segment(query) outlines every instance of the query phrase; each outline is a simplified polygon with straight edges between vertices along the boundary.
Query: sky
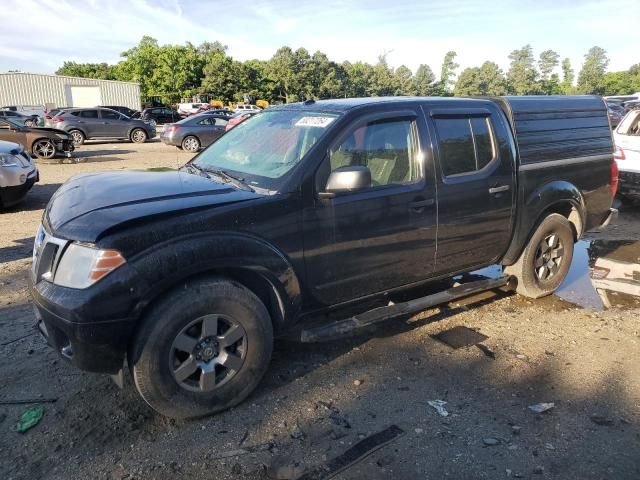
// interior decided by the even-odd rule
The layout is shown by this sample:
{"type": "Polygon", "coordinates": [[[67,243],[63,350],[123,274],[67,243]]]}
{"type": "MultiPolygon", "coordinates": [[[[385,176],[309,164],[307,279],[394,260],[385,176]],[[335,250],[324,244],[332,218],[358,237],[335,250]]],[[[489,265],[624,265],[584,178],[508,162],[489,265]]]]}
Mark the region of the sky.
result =
{"type": "Polygon", "coordinates": [[[506,71],[509,51],[531,43],[536,56],[545,49],[553,49],[563,57],[569,57],[577,74],[588,48],[597,45],[606,50],[610,59],[609,71],[622,70],[640,61],[640,8],[637,0],[596,1],[584,0],[480,0],[338,1],[330,0],[307,2],[300,0],[245,1],[191,0],[1,0],[0,5],[0,72],[11,70],[38,73],[54,73],[65,61],[117,63],[121,52],[137,44],[143,35],[153,36],[162,44],[179,44],[218,40],[229,47],[227,52],[237,60],[269,59],[280,46],[304,47],[311,53],[319,49],[335,61],[364,61],[375,63],[379,55],[386,53],[389,64],[395,68],[403,64],[415,71],[419,64],[427,63],[438,76],[445,51],[456,50],[460,67],[478,66],[486,60],[495,61],[506,71]]]}

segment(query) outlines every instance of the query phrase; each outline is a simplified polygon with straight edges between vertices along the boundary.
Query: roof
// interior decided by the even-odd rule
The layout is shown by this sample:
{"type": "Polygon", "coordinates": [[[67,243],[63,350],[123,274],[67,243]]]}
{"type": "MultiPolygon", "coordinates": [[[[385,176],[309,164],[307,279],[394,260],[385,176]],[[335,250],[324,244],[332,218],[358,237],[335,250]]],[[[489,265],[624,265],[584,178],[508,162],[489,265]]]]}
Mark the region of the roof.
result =
{"type": "Polygon", "coordinates": [[[50,77],[72,79],[79,79],[93,81],[102,82],[119,83],[136,85],[140,85],[139,82],[131,82],[115,80],[110,80],[82,77],[67,76],[51,74],[30,73],[26,72],[0,72],[0,76],[31,76],[50,77]]]}
{"type": "Polygon", "coordinates": [[[419,102],[423,103],[427,102],[432,103],[467,102],[480,102],[484,99],[465,98],[459,97],[429,97],[407,96],[390,96],[388,97],[372,97],[350,98],[310,101],[279,105],[269,107],[269,110],[278,109],[285,109],[300,110],[304,109],[343,112],[370,105],[385,104],[389,103],[398,104],[419,102]]]}

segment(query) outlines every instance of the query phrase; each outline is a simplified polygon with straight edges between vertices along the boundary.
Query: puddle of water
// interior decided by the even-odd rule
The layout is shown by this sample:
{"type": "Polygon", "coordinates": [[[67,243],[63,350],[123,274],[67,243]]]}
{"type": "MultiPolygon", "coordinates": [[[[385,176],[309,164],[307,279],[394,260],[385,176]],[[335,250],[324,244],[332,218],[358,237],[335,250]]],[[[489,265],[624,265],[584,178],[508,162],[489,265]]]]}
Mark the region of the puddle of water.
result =
{"type": "MultiPolygon", "coordinates": [[[[613,307],[628,308],[640,308],[640,240],[634,240],[596,240],[592,241],[582,240],[575,244],[572,264],[565,280],[554,294],[563,300],[584,308],[590,308],[596,310],[613,307]]],[[[502,268],[497,265],[493,265],[473,272],[475,274],[495,278],[502,274],[502,268]]]]}

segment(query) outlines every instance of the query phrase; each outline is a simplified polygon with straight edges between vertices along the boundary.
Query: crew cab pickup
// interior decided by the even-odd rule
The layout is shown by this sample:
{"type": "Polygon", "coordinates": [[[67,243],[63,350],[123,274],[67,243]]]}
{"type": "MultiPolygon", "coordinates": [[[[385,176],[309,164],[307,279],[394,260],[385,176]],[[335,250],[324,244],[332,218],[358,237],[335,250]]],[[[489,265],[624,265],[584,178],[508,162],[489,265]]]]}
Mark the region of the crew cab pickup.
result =
{"type": "Polygon", "coordinates": [[[186,418],[220,411],[241,402],[258,384],[269,365],[274,338],[300,328],[302,341],[311,341],[477,291],[515,282],[518,293],[534,298],[549,294],[560,285],[571,263],[574,243],[587,230],[606,224],[616,212],[610,208],[617,183],[612,141],[605,103],[598,97],[421,98],[374,98],[313,101],[270,108],[232,129],[176,172],[115,172],[75,176],[51,197],[36,236],[30,289],[41,329],[54,349],[81,369],[121,376],[126,361],[140,395],[156,410],[168,416],[186,418]],[[494,264],[504,265],[504,277],[471,286],[458,286],[404,303],[389,304],[395,294],[494,264]],[[365,312],[332,324],[311,327],[327,312],[352,311],[360,306],[365,312]]]}

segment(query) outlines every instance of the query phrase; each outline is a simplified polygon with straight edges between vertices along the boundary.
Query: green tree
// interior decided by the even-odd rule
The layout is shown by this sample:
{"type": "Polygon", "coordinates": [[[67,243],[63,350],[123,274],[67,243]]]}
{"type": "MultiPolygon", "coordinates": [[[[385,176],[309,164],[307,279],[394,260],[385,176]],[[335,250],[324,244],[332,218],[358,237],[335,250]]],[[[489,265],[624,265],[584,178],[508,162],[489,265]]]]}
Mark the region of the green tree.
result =
{"type": "Polygon", "coordinates": [[[371,84],[374,73],[373,72],[373,68],[370,64],[362,62],[351,63],[349,62],[343,62],[342,67],[345,72],[346,78],[344,96],[347,97],[364,97],[369,95],[369,85],[371,84]]]}
{"type": "Polygon", "coordinates": [[[496,63],[487,61],[479,67],[474,67],[465,69],[458,78],[454,91],[456,95],[465,96],[494,96],[505,95],[507,91],[506,79],[502,71],[496,63]]]}
{"type": "Polygon", "coordinates": [[[454,51],[448,51],[445,55],[442,65],[441,70],[439,90],[439,95],[448,95],[455,82],[456,71],[460,64],[455,63],[455,58],[458,54],[454,51]]]}
{"type": "Polygon", "coordinates": [[[113,66],[106,63],[78,63],[71,61],[65,61],[62,66],[54,73],[58,75],[109,80],[116,80],[116,73],[113,66]]]}
{"type": "Polygon", "coordinates": [[[294,99],[292,97],[296,89],[297,84],[296,59],[293,52],[290,47],[285,46],[278,49],[272,58],[267,62],[265,70],[266,77],[270,80],[273,86],[273,91],[274,97],[287,103],[294,99]]]}
{"type": "Polygon", "coordinates": [[[236,62],[221,49],[216,48],[211,50],[206,54],[202,80],[201,83],[200,92],[224,101],[229,101],[233,100],[240,87],[238,84],[239,69],[238,62],[236,62]]]}
{"type": "Polygon", "coordinates": [[[176,102],[185,97],[189,97],[201,83],[202,73],[200,58],[197,48],[188,42],[185,46],[175,45],[165,45],[159,48],[155,67],[149,83],[149,94],[163,97],[164,102],[176,102]]]}
{"type": "Polygon", "coordinates": [[[435,75],[429,66],[425,64],[420,64],[416,72],[412,79],[411,90],[411,95],[427,96],[436,94],[435,75]]]}
{"type": "Polygon", "coordinates": [[[626,95],[636,92],[633,89],[633,78],[629,71],[620,71],[618,72],[608,72],[604,74],[600,82],[600,93],[603,95],[626,95]]]}
{"type": "Polygon", "coordinates": [[[509,93],[517,95],[526,95],[538,93],[537,77],[538,73],[535,67],[535,61],[532,48],[529,44],[510,53],[508,58],[511,60],[510,67],[507,73],[507,80],[509,93]]]}
{"type": "Polygon", "coordinates": [[[585,60],[581,70],[578,76],[577,87],[580,92],[584,94],[601,94],[603,89],[602,84],[603,78],[607,68],[609,61],[605,50],[595,45],[589,50],[585,56],[585,60]]]}
{"type": "Polygon", "coordinates": [[[393,74],[394,76],[395,90],[394,95],[412,95],[413,87],[413,74],[411,70],[404,65],[402,65],[394,70],[393,74]]]}
{"type": "Polygon", "coordinates": [[[558,75],[554,71],[559,64],[559,54],[554,51],[549,49],[542,52],[539,57],[538,66],[540,73],[540,93],[551,95],[561,93],[560,83],[558,75]]]}
{"type": "Polygon", "coordinates": [[[157,67],[160,48],[156,39],[149,36],[143,36],[138,45],[122,53],[121,56],[124,60],[118,63],[115,69],[117,78],[121,80],[139,82],[142,96],[149,96],[153,95],[154,86],[152,80],[154,72],[157,67]]]}
{"type": "Polygon", "coordinates": [[[565,58],[562,62],[561,68],[563,73],[562,81],[560,85],[561,92],[566,95],[570,94],[575,93],[575,88],[573,84],[575,77],[574,71],[569,58],[565,58]]]}
{"type": "Polygon", "coordinates": [[[368,96],[391,96],[395,94],[397,88],[396,85],[396,80],[394,76],[393,71],[389,66],[386,59],[386,54],[378,56],[378,62],[373,67],[373,72],[367,92],[368,96]]]}

